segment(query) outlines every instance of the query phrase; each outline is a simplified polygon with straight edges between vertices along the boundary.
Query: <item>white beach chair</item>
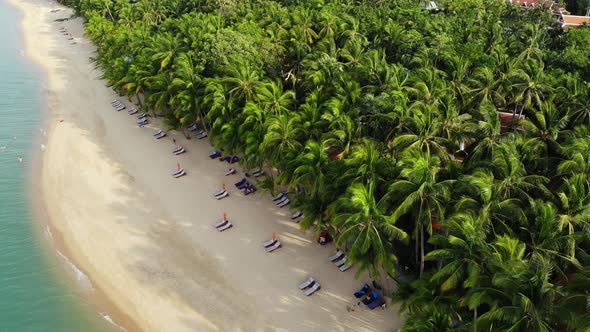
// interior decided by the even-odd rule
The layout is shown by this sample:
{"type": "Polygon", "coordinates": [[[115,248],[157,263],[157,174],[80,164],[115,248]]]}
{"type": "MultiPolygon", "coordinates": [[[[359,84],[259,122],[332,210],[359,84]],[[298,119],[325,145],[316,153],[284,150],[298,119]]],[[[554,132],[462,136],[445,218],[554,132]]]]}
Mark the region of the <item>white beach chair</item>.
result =
{"type": "Polygon", "coordinates": [[[110,103],[113,104],[122,103],[120,101],[116,99],[116,100],[111,101],[110,103]]]}
{"type": "Polygon", "coordinates": [[[224,189],[222,189],[218,191],[213,193],[213,196],[217,197],[218,196],[222,195],[227,192],[226,191],[225,189],[224,189]]]}
{"type": "Polygon", "coordinates": [[[172,173],[172,175],[173,177],[178,178],[182,176],[186,175],[186,173],[184,169],[182,169],[180,170],[172,173]]]}
{"type": "Polygon", "coordinates": [[[222,232],[232,227],[234,225],[228,220],[226,224],[223,226],[217,228],[218,231],[221,232],[222,232]]]}
{"type": "Polygon", "coordinates": [[[291,219],[295,220],[296,219],[302,216],[304,214],[300,211],[296,211],[291,215],[291,219]]]}
{"type": "Polygon", "coordinates": [[[128,109],[128,114],[131,115],[133,115],[137,113],[138,112],[137,108],[133,108],[129,110],[128,109]]]}
{"type": "Polygon", "coordinates": [[[302,290],[312,285],[316,281],[311,277],[309,277],[309,278],[299,285],[298,287],[302,290]]]}
{"type": "Polygon", "coordinates": [[[160,139],[166,136],[166,133],[162,132],[160,133],[152,135],[157,139],[160,139]]]}
{"type": "Polygon", "coordinates": [[[272,197],[272,199],[275,203],[276,202],[284,198],[284,193],[282,192],[277,195],[272,197]]]}
{"type": "Polygon", "coordinates": [[[223,219],[221,219],[221,220],[217,222],[214,225],[213,223],[213,227],[218,228],[223,226],[228,222],[230,221],[223,219]]]}
{"type": "Polygon", "coordinates": [[[236,172],[234,168],[230,168],[227,172],[224,173],[225,176],[228,176],[236,173],[236,172]]]}
{"type": "Polygon", "coordinates": [[[266,247],[266,251],[268,252],[272,252],[277,249],[281,247],[282,245],[280,241],[276,241],[274,244],[268,247],[266,247]]]}
{"type": "Polygon", "coordinates": [[[301,215],[301,216],[293,220],[295,223],[298,223],[304,219],[304,215],[301,215]]]}
{"type": "Polygon", "coordinates": [[[329,257],[328,257],[330,261],[334,262],[335,261],[339,259],[343,256],[344,256],[344,253],[340,250],[338,250],[335,254],[329,257]]]}
{"type": "Polygon", "coordinates": [[[222,198],[228,197],[229,193],[226,191],[225,191],[220,195],[215,196],[217,200],[224,199],[222,198]]]}
{"type": "Polygon", "coordinates": [[[272,240],[269,240],[265,242],[262,244],[264,248],[274,245],[275,242],[277,242],[277,240],[270,239],[272,240]]]}
{"type": "Polygon", "coordinates": [[[255,177],[259,177],[264,175],[265,173],[264,171],[261,171],[251,174],[255,177]]]}
{"type": "Polygon", "coordinates": [[[137,117],[137,119],[142,119],[146,117],[147,115],[147,113],[141,113],[135,117],[137,117]]]}
{"type": "Polygon", "coordinates": [[[187,128],[188,130],[192,131],[196,131],[197,129],[197,124],[193,124],[187,128]]]}
{"type": "Polygon", "coordinates": [[[319,282],[315,282],[311,287],[304,292],[305,295],[308,296],[309,296],[313,294],[318,290],[322,287],[321,286],[319,282]]]}
{"type": "Polygon", "coordinates": [[[117,107],[116,106],[115,111],[116,111],[118,112],[124,110],[125,108],[126,107],[122,105],[117,107]]]}
{"type": "Polygon", "coordinates": [[[288,200],[287,198],[286,200],[279,204],[278,203],[279,208],[281,208],[289,204],[290,202],[289,198],[288,200]]]}
{"type": "Polygon", "coordinates": [[[182,147],[177,147],[171,152],[175,155],[179,155],[186,152],[186,150],[182,147]]]}
{"type": "Polygon", "coordinates": [[[344,272],[349,269],[352,265],[353,264],[348,263],[343,265],[339,268],[341,272],[344,272]]]}
{"type": "Polygon", "coordinates": [[[205,132],[201,134],[196,136],[197,139],[202,139],[208,136],[206,132],[205,132]]]}
{"type": "Polygon", "coordinates": [[[160,130],[153,134],[154,137],[159,135],[165,132],[162,131],[164,130],[160,130]]]}
{"type": "Polygon", "coordinates": [[[288,199],[286,196],[283,196],[283,197],[273,202],[278,205],[281,204],[288,199]]]}
{"type": "Polygon", "coordinates": [[[347,259],[347,258],[346,254],[343,258],[338,261],[334,262],[334,263],[337,267],[341,267],[342,266],[346,263],[347,259]]]}

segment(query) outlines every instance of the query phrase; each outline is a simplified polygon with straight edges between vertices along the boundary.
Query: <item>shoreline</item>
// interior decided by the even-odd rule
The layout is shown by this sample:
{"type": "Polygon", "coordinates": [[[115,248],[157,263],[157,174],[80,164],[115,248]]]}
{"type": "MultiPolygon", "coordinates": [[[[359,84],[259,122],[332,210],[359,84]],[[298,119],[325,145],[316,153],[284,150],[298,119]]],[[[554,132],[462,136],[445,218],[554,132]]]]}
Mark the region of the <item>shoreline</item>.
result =
{"type": "Polygon", "coordinates": [[[352,292],[367,281],[366,276],[354,281],[354,268],[345,273],[340,272],[326,260],[334,250],[333,246],[320,248],[308,233],[301,232],[288,218],[289,210],[276,208],[270,203],[268,195],[258,194],[244,198],[238,191],[231,191],[229,200],[215,201],[210,195],[222,182],[233,183],[239,180],[236,176],[225,178],[219,163],[205,157],[210,148],[204,141],[185,140],[181,133],[169,133],[169,137],[157,142],[151,135],[155,127],[138,128],[126,114],[113,112],[108,102],[117,97],[98,77],[88,60],[94,49],[83,37],[80,18],[63,22],[53,20],[66,14],[61,5],[40,0],[7,0],[24,14],[22,26],[26,57],[46,70],[47,76],[47,109],[44,121],[48,133],[47,150],[32,167],[39,172],[41,214],[46,211],[56,245],[91,281],[96,291],[96,306],[108,308],[107,314],[129,331],[169,330],[173,331],[216,330],[309,330],[322,329],[348,331],[394,330],[402,324],[396,309],[369,311],[361,307],[351,314],[345,307],[355,303],[352,292]],[[310,275],[322,282],[322,290],[310,297],[304,297],[296,286],[310,275]],[[270,255],[261,250],[260,246],[275,230],[285,246],[270,255]],[[227,232],[217,233],[209,226],[226,211],[236,226],[227,232]],[[189,152],[177,158],[170,156],[169,141],[175,137],[189,152]],[[181,160],[189,176],[174,181],[167,173],[181,160]],[[59,26],[67,26],[77,44],[71,44],[57,30],[59,26]],[[62,12],[50,13],[51,8],[62,8],[62,12]]]}
{"type": "MultiPolygon", "coordinates": [[[[31,145],[30,158],[27,168],[31,180],[27,182],[26,191],[29,201],[31,214],[35,224],[32,228],[41,243],[42,248],[52,251],[46,256],[50,256],[51,264],[58,278],[66,278],[68,282],[72,282],[77,294],[86,300],[92,307],[96,309],[95,314],[101,319],[106,320],[115,331],[126,331],[131,332],[140,330],[136,322],[115,304],[92,278],[81,266],[64,241],[62,233],[57,230],[51,219],[43,201],[42,189],[37,185],[42,182],[43,152],[39,150],[40,144],[45,144],[44,137],[40,132],[35,132],[31,145]],[[73,275],[78,269],[89,281],[91,289],[83,288],[73,275]],[[66,267],[66,264],[72,264],[74,267],[66,267]]],[[[53,129],[51,125],[51,109],[48,103],[50,89],[48,75],[49,69],[30,52],[32,48],[29,42],[30,38],[26,24],[32,20],[26,16],[31,16],[31,11],[26,8],[23,3],[18,0],[7,0],[8,4],[18,12],[20,24],[18,28],[21,35],[21,44],[22,56],[33,66],[40,83],[38,90],[40,100],[39,119],[40,128],[46,128],[48,137],[53,129]]],[[[55,2],[54,6],[66,10],[70,9],[55,2]]]]}

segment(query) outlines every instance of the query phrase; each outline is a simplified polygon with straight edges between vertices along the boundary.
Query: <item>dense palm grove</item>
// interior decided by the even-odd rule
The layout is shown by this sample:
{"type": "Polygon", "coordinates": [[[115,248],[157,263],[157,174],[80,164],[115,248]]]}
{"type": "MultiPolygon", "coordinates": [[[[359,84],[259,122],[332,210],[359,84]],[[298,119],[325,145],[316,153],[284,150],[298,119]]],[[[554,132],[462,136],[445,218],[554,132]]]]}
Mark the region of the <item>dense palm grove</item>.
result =
{"type": "Polygon", "coordinates": [[[167,125],[180,131],[197,122],[210,132],[213,144],[228,154],[242,154],[245,167],[265,167],[277,171],[258,185],[271,190],[288,187],[296,201],[295,207],[305,213],[302,229],[330,229],[353,263],[377,279],[387,273],[401,281],[395,296],[406,318],[404,331],[589,331],[590,277],[589,236],[590,208],[590,28],[562,31],[549,11],[538,8],[525,10],[502,1],[462,0],[437,1],[444,10],[424,10],[413,0],[282,0],[81,0],[73,6],[87,20],[86,35],[99,47],[95,61],[114,90],[136,99],[144,110],[164,117],[167,125]],[[512,115],[507,122],[498,112],[512,115]]]}

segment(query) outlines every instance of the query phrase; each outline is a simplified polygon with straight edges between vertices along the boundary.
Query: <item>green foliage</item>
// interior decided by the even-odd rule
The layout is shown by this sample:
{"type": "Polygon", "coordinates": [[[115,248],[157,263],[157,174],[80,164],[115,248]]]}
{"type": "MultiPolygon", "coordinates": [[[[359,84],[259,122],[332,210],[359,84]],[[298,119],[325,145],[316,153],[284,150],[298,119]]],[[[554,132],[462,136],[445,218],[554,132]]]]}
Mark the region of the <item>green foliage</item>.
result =
{"type": "Polygon", "coordinates": [[[550,12],[541,8],[524,10],[505,1],[459,0],[436,1],[442,11],[423,10],[419,1],[355,0],[280,1],[260,0],[139,0],[82,0],[75,5],[86,21],[86,36],[99,47],[94,60],[109,85],[118,92],[137,99],[144,111],[163,114],[169,127],[181,130],[199,122],[208,132],[213,144],[227,153],[241,153],[246,167],[270,167],[276,172],[260,182],[260,188],[290,190],[294,208],[304,212],[301,229],[330,230],[351,261],[373,276],[414,274],[415,281],[401,283],[395,296],[407,318],[404,331],[581,331],[590,329],[588,254],[590,242],[590,28],[560,30],[550,12]]]}

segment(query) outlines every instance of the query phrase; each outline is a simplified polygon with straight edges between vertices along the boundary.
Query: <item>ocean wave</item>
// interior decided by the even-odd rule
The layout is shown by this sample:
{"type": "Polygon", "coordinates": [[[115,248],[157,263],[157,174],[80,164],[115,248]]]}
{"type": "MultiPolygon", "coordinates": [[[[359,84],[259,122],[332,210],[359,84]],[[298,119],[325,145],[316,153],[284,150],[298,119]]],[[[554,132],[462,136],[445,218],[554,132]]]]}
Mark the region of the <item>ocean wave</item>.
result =
{"type": "Polygon", "coordinates": [[[46,235],[48,239],[53,241],[54,239],[51,231],[49,226],[47,224],[46,229],[46,235]]]}
{"type": "Polygon", "coordinates": [[[99,313],[103,319],[104,319],[114,326],[115,326],[120,329],[124,331],[128,331],[125,328],[120,325],[116,324],[110,316],[106,314],[100,313],[99,313]]]}
{"type": "Polygon", "coordinates": [[[83,272],[72,262],[63,254],[58,250],[56,250],[57,252],[65,261],[72,270],[80,286],[87,290],[94,290],[93,286],[90,280],[87,275],[83,272]]]}

